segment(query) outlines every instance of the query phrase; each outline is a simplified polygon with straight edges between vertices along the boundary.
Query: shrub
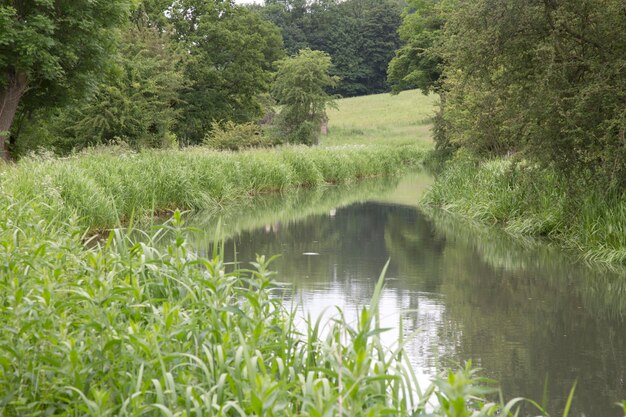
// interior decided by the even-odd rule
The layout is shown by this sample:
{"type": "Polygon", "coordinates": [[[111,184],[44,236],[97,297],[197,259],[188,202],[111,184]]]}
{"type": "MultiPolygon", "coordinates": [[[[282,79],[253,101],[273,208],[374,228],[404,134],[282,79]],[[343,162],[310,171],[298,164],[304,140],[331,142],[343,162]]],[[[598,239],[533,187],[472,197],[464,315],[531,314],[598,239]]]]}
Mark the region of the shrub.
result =
{"type": "Polygon", "coordinates": [[[247,123],[239,124],[229,121],[223,124],[213,122],[211,132],[207,134],[203,142],[207,146],[215,149],[224,150],[238,150],[248,148],[269,147],[277,144],[276,140],[265,133],[261,127],[255,123],[247,123]]]}

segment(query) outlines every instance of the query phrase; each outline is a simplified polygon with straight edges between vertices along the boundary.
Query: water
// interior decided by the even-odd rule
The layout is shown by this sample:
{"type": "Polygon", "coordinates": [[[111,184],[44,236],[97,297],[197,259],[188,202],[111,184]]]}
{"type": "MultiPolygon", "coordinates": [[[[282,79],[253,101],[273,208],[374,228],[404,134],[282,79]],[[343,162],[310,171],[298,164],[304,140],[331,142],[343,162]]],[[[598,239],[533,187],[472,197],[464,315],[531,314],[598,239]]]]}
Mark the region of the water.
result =
{"type": "MultiPolygon", "coordinates": [[[[551,400],[548,407],[555,415],[562,412],[568,394],[576,380],[577,386],[572,415],[603,416],[622,416],[614,403],[626,397],[626,274],[594,270],[581,265],[557,250],[533,241],[518,242],[493,229],[476,226],[439,214],[426,215],[414,205],[430,180],[427,176],[415,174],[400,181],[382,180],[310,193],[304,192],[258,199],[224,215],[222,226],[227,238],[226,255],[242,262],[253,260],[257,254],[283,254],[273,265],[279,280],[296,284],[295,297],[314,317],[330,306],[340,306],[348,317],[355,317],[358,307],[368,303],[381,270],[390,259],[381,307],[382,326],[391,328],[386,337],[390,344],[397,336],[400,319],[406,334],[416,332],[407,349],[417,373],[425,383],[442,368],[470,360],[483,370],[482,374],[500,382],[505,398],[520,396],[541,400],[546,386],[551,400]]],[[[214,221],[199,215],[194,221],[212,235],[215,228],[214,221]]],[[[201,238],[195,243],[200,247],[212,238],[201,238]]]]}

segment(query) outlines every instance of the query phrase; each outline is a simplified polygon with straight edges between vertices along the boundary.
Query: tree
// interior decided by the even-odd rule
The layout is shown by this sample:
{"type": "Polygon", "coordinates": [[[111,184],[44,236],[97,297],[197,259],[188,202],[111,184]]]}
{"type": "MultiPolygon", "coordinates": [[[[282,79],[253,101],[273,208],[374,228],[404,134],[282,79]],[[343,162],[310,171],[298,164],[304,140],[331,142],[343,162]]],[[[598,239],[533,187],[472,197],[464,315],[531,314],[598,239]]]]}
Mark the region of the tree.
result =
{"type": "Polygon", "coordinates": [[[423,93],[428,93],[432,90],[438,90],[442,67],[442,60],[434,48],[440,38],[445,19],[439,6],[440,0],[408,0],[408,5],[404,13],[402,24],[399,29],[399,33],[404,45],[396,51],[395,56],[389,63],[388,74],[388,81],[392,86],[393,92],[398,93],[406,89],[419,88],[423,93]]]}
{"type": "Polygon", "coordinates": [[[516,153],[542,165],[555,167],[572,180],[599,182],[604,189],[623,191],[626,184],[626,13],[623,0],[536,0],[520,2],[505,2],[494,0],[454,1],[443,32],[440,50],[445,63],[443,90],[446,95],[444,121],[447,125],[445,141],[455,146],[464,147],[483,155],[516,153]]]}
{"type": "Polygon", "coordinates": [[[17,110],[27,113],[41,107],[59,103],[68,97],[68,92],[77,91],[93,82],[97,77],[114,46],[112,30],[124,22],[129,10],[129,0],[112,0],[104,1],[82,0],[63,1],[43,0],[38,1],[10,0],[0,7],[0,85],[0,151],[4,160],[9,158],[7,146],[8,132],[15,128],[13,124],[17,110]]]}
{"type": "Polygon", "coordinates": [[[401,8],[398,0],[316,0],[308,3],[302,0],[266,0],[265,6],[259,9],[262,16],[278,25],[281,29],[287,53],[292,55],[305,48],[327,52],[331,57],[334,65],[332,71],[341,79],[334,91],[343,96],[352,96],[379,93],[389,89],[386,79],[387,66],[400,44],[397,30],[401,22],[401,8]]]}
{"type": "Polygon", "coordinates": [[[320,124],[326,116],[326,109],[329,105],[333,105],[333,97],[328,94],[326,90],[335,86],[338,81],[337,77],[331,76],[329,72],[332,66],[331,58],[327,53],[306,49],[301,51],[295,56],[278,61],[278,69],[273,88],[273,96],[282,107],[277,117],[277,125],[281,133],[286,137],[289,142],[312,145],[318,143],[320,131],[320,124]]]}
{"type": "Polygon", "coordinates": [[[280,28],[286,52],[290,55],[295,55],[299,50],[307,48],[309,46],[305,29],[304,24],[308,11],[306,1],[302,0],[266,0],[263,7],[250,6],[259,12],[264,19],[268,20],[280,28]]]}
{"type": "Polygon", "coordinates": [[[184,85],[183,74],[179,67],[181,54],[172,49],[169,36],[151,24],[145,12],[137,9],[131,16],[131,20],[119,33],[117,52],[111,57],[112,65],[102,70],[102,80],[89,91],[61,106],[42,109],[33,113],[32,121],[20,133],[19,143],[12,149],[15,156],[44,147],[53,150],[60,155],[85,147],[98,144],[109,144],[120,140],[133,147],[163,147],[173,145],[175,137],[171,132],[179,112],[176,106],[179,101],[180,91],[184,85]]]}
{"type": "Polygon", "coordinates": [[[168,10],[169,20],[174,29],[177,41],[186,54],[183,64],[185,77],[190,83],[181,93],[180,116],[175,128],[177,135],[186,143],[200,143],[214,122],[233,121],[238,123],[251,121],[261,116],[262,109],[258,96],[269,91],[275,61],[284,55],[282,39],[278,28],[249,9],[235,5],[228,1],[178,0],[168,10]]]}
{"type": "Polygon", "coordinates": [[[110,143],[116,140],[122,140],[133,147],[162,147],[171,145],[173,137],[172,130],[179,112],[175,105],[179,102],[179,94],[184,85],[183,74],[178,68],[181,58],[168,47],[168,37],[142,22],[130,25],[124,30],[115,64],[93,95],[87,99],[80,100],[71,107],[66,107],[57,121],[57,137],[62,138],[70,145],[79,146],[94,144],[110,143]]]}

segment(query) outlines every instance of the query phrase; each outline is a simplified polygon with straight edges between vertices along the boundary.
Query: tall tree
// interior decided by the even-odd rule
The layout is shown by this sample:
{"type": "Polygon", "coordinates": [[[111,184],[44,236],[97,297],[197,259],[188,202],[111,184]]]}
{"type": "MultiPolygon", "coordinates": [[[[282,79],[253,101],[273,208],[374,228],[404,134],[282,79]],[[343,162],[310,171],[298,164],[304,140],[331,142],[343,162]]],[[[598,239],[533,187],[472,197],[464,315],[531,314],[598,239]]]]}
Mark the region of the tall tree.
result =
{"type": "Polygon", "coordinates": [[[173,139],[172,131],[179,110],[175,107],[179,101],[179,94],[184,85],[183,75],[178,66],[182,59],[168,46],[168,36],[149,26],[144,20],[134,23],[125,28],[121,36],[118,54],[115,58],[115,63],[93,94],[57,111],[51,122],[55,139],[54,147],[61,152],[69,151],[73,148],[96,144],[106,144],[120,139],[133,147],[162,147],[170,144],[173,139]]]}
{"type": "Polygon", "coordinates": [[[264,7],[260,9],[261,14],[281,28],[287,53],[293,55],[305,48],[327,52],[333,59],[333,74],[342,78],[333,92],[346,96],[351,96],[378,93],[389,90],[386,81],[387,66],[400,44],[397,30],[401,23],[401,9],[399,0],[318,0],[307,2],[300,0],[266,0],[264,7]]]}
{"type": "Polygon", "coordinates": [[[343,96],[353,96],[380,93],[389,90],[386,82],[388,62],[394,57],[394,51],[401,45],[397,30],[401,23],[401,8],[396,0],[350,0],[343,2],[332,0],[318,0],[309,7],[311,11],[305,25],[310,48],[327,52],[332,56],[334,66],[333,74],[339,76],[341,80],[334,91],[343,96]]]}
{"type": "Polygon", "coordinates": [[[439,84],[442,68],[442,60],[434,47],[440,38],[445,21],[445,14],[440,6],[441,0],[407,0],[407,6],[403,14],[403,21],[399,29],[399,33],[404,45],[396,51],[395,56],[389,63],[388,80],[396,93],[406,89],[419,88],[425,93],[439,89],[439,84]]]}
{"type": "Polygon", "coordinates": [[[0,83],[0,151],[4,160],[9,158],[7,142],[18,108],[25,112],[62,101],[67,96],[69,91],[78,89],[93,82],[113,47],[111,31],[126,19],[129,8],[129,0],[80,0],[64,1],[42,0],[37,1],[19,0],[7,0],[0,7],[0,83]]]}
{"type": "Polygon", "coordinates": [[[189,87],[183,90],[181,112],[176,131],[182,140],[191,143],[199,143],[215,121],[247,122],[261,115],[261,106],[258,97],[269,90],[274,62],[283,56],[283,45],[279,29],[274,25],[262,19],[257,13],[228,1],[178,0],[169,8],[168,15],[178,41],[187,54],[184,64],[185,77],[190,81],[189,87]]]}
{"type": "Polygon", "coordinates": [[[261,14],[267,20],[279,27],[281,31],[285,49],[288,55],[295,55],[299,50],[304,49],[308,46],[307,36],[305,32],[304,22],[307,17],[308,8],[305,0],[265,0],[265,4],[261,7],[255,5],[250,7],[261,14]]]}
{"type": "Polygon", "coordinates": [[[605,182],[606,188],[626,188],[626,10],[623,0],[535,0],[520,2],[505,2],[496,0],[454,1],[455,5],[451,10],[444,31],[440,50],[446,63],[443,87],[446,93],[444,120],[447,125],[446,142],[452,146],[466,147],[480,154],[498,154],[516,152],[544,165],[554,166],[572,178],[605,182]]]}

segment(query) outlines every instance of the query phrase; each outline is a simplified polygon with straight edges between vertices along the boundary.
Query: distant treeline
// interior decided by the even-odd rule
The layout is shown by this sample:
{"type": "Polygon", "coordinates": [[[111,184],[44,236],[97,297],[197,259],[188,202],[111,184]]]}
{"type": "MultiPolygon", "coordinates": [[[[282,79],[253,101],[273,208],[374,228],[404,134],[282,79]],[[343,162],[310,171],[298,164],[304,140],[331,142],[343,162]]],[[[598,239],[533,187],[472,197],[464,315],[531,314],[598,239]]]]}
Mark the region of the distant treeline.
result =
{"type": "Polygon", "coordinates": [[[334,74],[340,77],[340,81],[334,92],[342,96],[354,96],[381,93],[390,90],[387,81],[387,67],[400,43],[398,29],[401,23],[404,0],[266,0],[262,6],[253,6],[263,17],[278,26],[281,30],[286,52],[292,55],[305,48],[327,52],[333,58],[334,74]]]}

